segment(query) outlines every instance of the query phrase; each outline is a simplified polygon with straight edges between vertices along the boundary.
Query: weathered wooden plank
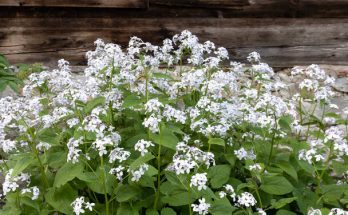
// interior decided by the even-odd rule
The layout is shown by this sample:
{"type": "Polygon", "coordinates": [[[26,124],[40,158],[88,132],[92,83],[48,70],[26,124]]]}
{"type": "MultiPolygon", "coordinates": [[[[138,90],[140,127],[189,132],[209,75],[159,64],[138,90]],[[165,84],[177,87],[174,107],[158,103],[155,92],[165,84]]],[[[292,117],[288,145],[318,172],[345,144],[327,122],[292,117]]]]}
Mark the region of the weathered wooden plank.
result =
{"type": "MultiPolygon", "coordinates": [[[[247,55],[251,52],[257,50],[261,55],[263,61],[268,63],[274,67],[291,67],[297,65],[308,65],[314,63],[320,64],[341,65],[348,65],[347,61],[348,57],[348,43],[341,46],[311,46],[285,47],[273,47],[237,48],[229,48],[228,50],[231,55],[231,60],[244,62],[247,55]]],[[[72,65],[85,65],[85,61],[84,56],[86,51],[90,50],[90,48],[82,48],[80,49],[64,49],[49,51],[27,52],[23,52],[6,55],[9,60],[14,63],[23,62],[29,63],[38,62],[43,62],[47,65],[51,66],[56,66],[59,59],[63,58],[69,60],[72,65]]]]}
{"type": "Polygon", "coordinates": [[[48,7],[102,7],[123,8],[142,8],[146,6],[147,4],[147,0],[1,0],[0,2],[0,6],[25,6],[48,7]]]}
{"type": "Polygon", "coordinates": [[[199,7],[220,8],[239,7],[243,6],[248,5],[250,0],[151,0],[149,1],[150,7],[158,5],[168,6],[172,6],[195,7],[199,7]]]}
{"type": "Polygon", "coordinates": [[[219,7],[218,5],[206,7],[199,7],[155,5],[153,4],[148,8],[138,9],[140,8],[108,8],[80,7],[77,9],[73,7],[0,7],[0,17],[6,18],[15,17],[26,17],[30,18],[34,17],[51,18],[55,17],[76,18],[180,18],[207,18],[211,17],[236,18],[255,18],[253,17],[266,18],[278,17],[287,18],[308,18],[312,17],[321,18],[348,18],[348,0],[336,0],[322,1],[310,0],[292,0],[255,0],[247,5],[231,7],[219,7]]]}
{"type": "Polygon", "coordinates": [[[201,41],[210,40],[219,45],[226,47],[237,60],[244,59],[250,51],[257,50],[263,55],[265,60],[274,66],[289,66],[293,64],[327,63],[348,65],[348,51],[348,19],[256,19],[252,18],[246,19],[235,18],[227,19],[208,18],[202,19],[172,18],[154,19],[150,18],[146,19],[79,18],[49,18],[45,19],[35,18],[0,18],[0,51],[10,58],[14,62],[31,62],[40,61],[47,62],[65,58],[75,64],[83,64],[84,60],[83,52],[93,48],[93,41],[100,37],[106,40],[121,44],[125,47],[130,37],[136,35],[156,44],[160,43],[162,39],[169,37],[185,29],[189,30],[198,35],[201,41]]]}

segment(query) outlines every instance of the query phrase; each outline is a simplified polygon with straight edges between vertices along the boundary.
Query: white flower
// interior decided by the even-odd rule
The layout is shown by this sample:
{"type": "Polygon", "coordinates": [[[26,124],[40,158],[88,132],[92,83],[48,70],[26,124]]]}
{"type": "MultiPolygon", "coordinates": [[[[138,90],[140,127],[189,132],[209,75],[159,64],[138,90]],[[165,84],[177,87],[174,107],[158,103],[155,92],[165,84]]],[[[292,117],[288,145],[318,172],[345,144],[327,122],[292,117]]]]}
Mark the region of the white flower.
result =
{"type": "Polygon", "coordinates": [[[227,194],[231,197],[233,201],[236,201],[236,196],[237,196],[234,189],[232,185],[228,184],[227,183],[224,187],[226,191],[227,194]]]}
{"type": "Polygon", "coordinates": [[[136,182],[140,180],[140,179],[145,173],[148,169],[149,167],[150,166],[146,164],[142,164],[137,170],[131,170],[131,172],[132,176],[131,181],[135,181],[136,182]]]}
{"type": "Polygon", "coordinates": [[[36,149],[39,149],[37,150],[42,151],[47,150],[51,148],[51,145],[48,143],[44,142],[40,142],[36,145],[36,149]]]}
{"type": "Polygon", "coordinates": [[[7,193],[16,191],[20,184],[24,182],[26,182],[26,184],[29,184],[30,182],[30,178],[29,174],[25,173],[21,173],[20,175],[16,176],[12,176],[13,169],[9,169],[8,173],[6,174],[5,179],[2,185],[3,193],[5,195],[7,195],[7,193]]]}
{"type": "Polygon", "coordinates": [[[220,191],[219,193],[219,197],[222,198],[226,197],[227,193],[223,191],[220,191]]]}
{"type": "Polygon", "coordinates": [[[159,124],[161,121],[161,119],[160,118],[155,116],[156,115],[152,115],[144,119],[143,123],[144,127],[149,128],[153,133],[157,133],[159,130],[159,124]]]}
{"type": "Polygon", "coordinates": [[[201,198],[200,200],[199,198],[199,204],[191,204],[192,208],[193,208],[193,212],[197,212],[200,215],[205,215],[209,213],[209,209],[211,205],[210,204],[205,202],[206,201],[205,198],[201,198]]]}
{"type": "Polygon", "coordinates": [[[206,175],[208,174],[206,173],[198,173],[194,175],[191,178],[190,185],[191,187],[196,186],[199,191],[203,189],[204,191],[207,187],[206,184],[208,180],[206,175]]]}
{"type": "Polygon", "coordinates": [[[261,208],[257,208],[257,211],[259,215],[267,215],[267,213],[261,208]]]}
{"type": "Polygon", "coordinates": [[[258,172],[262,170],[262,168],[260,164],[256,163],[257,164],[249,165],[249,169],[250,171],[254,171],[258,172]]]}
{"type": "Polygon", "coordinates": [[[242,146],[239,150],[235,150],[234,153],[237,157],[240,160],[244,160],[242,159],[246,160],[248,159],[251,160],[255,160],[256,158],[256,156],[252,150],[248,151],[246,151],[242,146]]]}
{"type": "Polygon", "coordinates": [[[159,102],[157,98],[152,99],[148,100],[148,101],[145,105],[146,114],[147,113],[157,113],[159,112],[161,107],[163,107],[163,104],[160,102],[159,102]]]}
{"type": "Polygon", "coordinates": [[[241,206],[250,207],[256,205],[257,201],[256,200],[252,194],[248,192],[244,192],[240,195],[238,195],[238,198],[237,203],[241,206]]]}
{"type": "Polygon", "coordinates": [[[77,163],[79,158],[80,154],[82,151],[83,150],[79,149],[79,146],[83,143],[82,138],[80,138],[76,140],[74,138],[70,138],[67,144],[68,150],[68,154],[67,159],[68,163],[70,161],[73,163],[77,163]]]}
{"type": "Polygon", "coordinates": [[[9,139],[5,139],[1,141],[0,145],[2,149],[5,153],[8,153],[15,150],[16,148],[16,141],[14,141],[9,139]]]}
{"type": "Polygon", "coordinates": [[[70,118],[72,119],[67,120],[67,123],[69,127],[70,128],[74,127],[74,126],[79,124],[79,119],[75,118],[70,118]]]}
{"type": "Polygon", "coordinates": [[[110,152],[109,157],[109,162],[112,163],[116,161],[117,159],[120,162],[122,162],[128,159],[131,154],[129,151],[125,151],[123,148],[117,147],[115,148],[110,152]]]}
{"type": "Polygon", "coordinates": [[[333,208],[332,210],[331,208],[329,215],[348,215],[348,211],[342,210],[344,209],[337,208],[333,208]]]}
{"type": "Polygon", "coordinates": [[[71,204],[71,205],[73,208],[73,212],[77,215],[79,215],[85,213],[85,209],[92,211],[94,206],[95,206],[95,203],[85,202],[85,198],[83,196],[75,199],[71,204]]]}
{"type": "Polygon", "coordinates": [[[254,63],[259,63],[261,59],[260,54],[256,52],[252,52],[248,55],[247,59],[249,62],[254,63]]]}
{"type": "Polygon", "coordinates": [[[135,144],[134,148],[135,150],[140,152],[141,154],[141,156],[144,156],[147,152],[148,154],[148,149],[150,146],[154,146],[154,145],[151,141],[147,141],[142,139],[140,140],[135,144]]]}
{"type": "Polygon", "coordinates": [[[32,198],[30,199],[34,200],[38,199],[40,192],[39,188],[36,186],[34,186],[34,187],[22,189],[21,193],[23,194],[28,193],[32,193],[32,198]]]}
{"type": "Polygon", "coordinates": [[[123,179],[123,172],[125,168],[121,166],[118,166],[118,167],[110,169],[109,173],[112,174],[116,174],[117,179],[120,181],[124,180],[123,179]]]}
{"type": "Polygon", "coordinates": [[[307,215],[322,215],[321,211],[319,210],[321,209],[318,209],[310,208],[308,211],[307,215]]]}

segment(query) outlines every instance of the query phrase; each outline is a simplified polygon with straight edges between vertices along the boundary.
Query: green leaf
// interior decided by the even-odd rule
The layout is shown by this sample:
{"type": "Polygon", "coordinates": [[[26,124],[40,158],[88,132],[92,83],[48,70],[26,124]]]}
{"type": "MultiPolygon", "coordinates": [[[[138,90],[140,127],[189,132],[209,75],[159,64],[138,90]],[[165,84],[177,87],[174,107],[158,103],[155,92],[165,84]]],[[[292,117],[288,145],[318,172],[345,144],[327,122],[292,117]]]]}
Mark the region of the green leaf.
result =
{"type": "Polygon", "coordinates": [[[3,92],[7,86],[7,81],[3,80],[0,79],[0,92],[3,92]]]}
{"type": "Polygon", "coordinates": [[[182,183],[178,177],[175,173],[170,171],[166,171],[165,174],[167,181],[168,181],[173,185],[178,185],[179,187],[183,186],[182,183]]]}
{"type": "Polygon", "coordinates": [[[137,188],[139,187],[128,185],[123,185],[121,183],[117,189],[116,194],[116,198],[118,202],[124,202],[128,201],[132,199],[140,194],[141,194],[141,189],[137,188]]]}
{"type": "Polygon", "coordinates": [[[284,198],[279,200],[275,202],[271,202],[271,207],[269,208],[274,209],[279,209],[289,204],[297,199],[297,197],[294,197],[290,198],[284,198]]]}
{"type": "Polygon", "coordinates": [[[35,201],[30,198],[26,196],[24,197],[23,197],[20,199],[21,203],[22,203],[30,207],[35,209],[37,214],[38,213],[40,212],[40,206],[38,201],[35,201]]]}
{"type": "Polygon", "coordinates": [[[8,60],[6,59],[4,55],[0,54],[0,64],[1,64],[7,67],[11,65],[10,64],[8,60]]]}
{"type": "Polygon", "coordinates": [[[322,186],[322,190],[323,194],[322,197],[325,203],[339,207],[339,202],[342,198],[344,193],[348,191],[348,185],[346,184],[339,184],[341,185],[335,184],[331,184],[329,185],[324,185],[322,186]]]}
{"type": "Polygon", "coordinates": [[[285,178],[282,176],[263,176],[262,179],[262,183],[260,188],[267,193],[272,194],[279,195],[283,195],[291,192],[294,188],[290,182],[285,178]]]}
{"type": "Polygon", "coordinates": [[[282,170],[293,178],[297,181],[298,181],[298,176],[296,171],[294,167],[288,162],[277,162],[276,166],[282,169],[282,170]]]}
{"type": "Polygon", "coordinates": [[[163,204],[164,203],[166,203],[171,206],[181,206],[191,204],[193,201],[192,202],[193,196],[191,192],[191,199],[189,202],[189,195],[187,191],[177,191],[179,192],[175,192],[172,194],[171,195],[162,197],[163,204]]]}
{"type": "Polygon", "coordinates": [[[28,153],[29,154],[24,154],[24,155],[21,159],[17,161],[13,169],[12,176],[16,176],[24,170],[31,164],[33,163],[34,159],[32,154],[28,153]]]}
{"type": "Polygon", "coordinates": [[[296,215],[296,213],[286,210],[282,209],[282,210],[277,211],[276,215],[296,215]]]}
{"type": "Polygon", "coordinates": [[[117,215],[139,215],[138,211],[130,206],[129,204],[121,204],[120,208],[119,206],[117,210],[117,215]]]}
{"type": "Polygon", "coordinates": [[[122,103],[123,108],[127,108],[139,105],[140,104],[143,102],[141,98],[139,96],[132,94],[128,96],[124,99],[123,105],[122,103]]]}
{"type": "Polygon", "coordinates": [[[161,73],[152,73],[153,77],[158,78],[170,79],[171,81],[173,78],[173,77],[167,74],[161,73]]]}
{"type": "Polygon", "coordinates": [[[310,164],[306,161],[301,160],[297,160],[298,163],[301,168],[305,171],[310,174],[313,174],[315,170],[315,168],[310,164]]]}
{"type": "MultiPolygon", "coordinates": [[[[101,182],[103,178],[103,169],[100,167],[98,167],[96,171],[94,173],[92,172],[86,172],[77,177],[81,180],[85,181],[87,185],[93,192],[101,194],[104,194],[105,192],[104,184],[102,183],[101,182]]],[[[107,192],[108,194],[112,194],[114,190],[114,189],[118,184],[118,183],[115,176],[108,173],[106,173],[106,186],[107,192]]]]}
{"type": "Polygon", "coordinates": [[[212,145],[219,145],[224,147],[225,145],[225,141],[223,139],[219,138],[209,138],[208,143],[212,145]]]}
{"type": "Polygon", "coordinates": [[[155,158],[154,154],[153,156],[150,152],[148,153],[147,153],[143,156],[138,157],[136,160],[131,163],[130,168],[133,170],[137,169],[139,167],[143,164],[155,158]]]}
{"type": "Polygon", "coordinates": [[[74,163],[67,162],[59,169],[55,177],[54,183],[54,187],[59,187],[74,179],[76,177],[83,173],[84,166],[82,163],[72,164],[74,163]]]}
{"type": "Polygon", "coordinates": [[[8,84],[13,91],[17,93],[19,93],[19,87],[20,87],[19,83],[16,83],[20,80],[18,78],[18,81],[9,81],[8,84]]]}
{"type": "Polygon", "coordinates": [[[152,134],[152,138],[154,142],[154,143],[158,144],[170,149],[175,150],[176,150],[176,146],[179,141],[176,135],[169,129],[165,127],[163,128],[162,128],[159,134],[152,134]]]}
{"type": "Polygon", "coordinates": [[[163,208],[161,211],[161,215],[176,215],[176,212],[171,208],[163,208]]]}
{"type": "Polygon", "coordinates": [[[213,215],[228,215],[232,214],[235,209],[236,211],[236,208],[232,206],[230,202],[227,198],[222,198],[224,199],[216,199],[209,210],[209,212],[213,215]]]}
{"type": "Polygon", "coordinates": [[[100,106],[104,104],[105,102],[105,98],[103,97],[97,97],[87,102],[86,106],[84,107],[84,111],[85,113],[89,113],[95,108],[98,106],[100,106]]]}
{"type": "Polygon", "coordinates": [[[278,121],[279,126],[284,130],[290,132],[291,132],[291,128],[290,123],[291,125],[292,120],[290,116],[282,116],[278,121]]]}
{"type": "Polygon", "coordinates": [[[231,167],[228,165],[217,165],[210,167],[208,171],[208,178],[210,178],[210,181],[212,188],[219,188],[223,186],[223,185],[227,183],[230,177],[231,167]]]}
{"type": "Polygon", "coordinates": [[[77,198],[77,191],[72,188],[69,184],[65,184],[59,188],[51,188],[47,190],[49,191],[45,194],[45,198],[48,204],[49,204],[56,210],[62,213],[67,214],[72,214],[73,210],[72,209],[71,203],[77,198]]]}
{"type": "Polygon", "coordinates": [[[159,215],[158,211],[153,209],[147,209],[145,214],[148,215],[159,215]]]}
{"type": "Polygon", "coordinates": [[[46,128],[41,130],[40,130],[37,135],[39,140],[47,143],[55,145],[56,144],[58,144],[58,140],[57,139],[58,135],[54,129],[52,128],[46,128]]]}
{"type": "Polygon", "coordinates": [[[78,175],[77,178],[81,180],[82,181],[93,183],[93,182],[97,182],[99,179],[98,175],[95,174],[97,173],[91,172],[83,172],[83,173],[78,175]]]}
{"type": "Polygon", "coordinates": [[[65,164],[67,160],[67,153],[63,151],[59,151],[57,152],[48,152],[47,155],[47,163],[50,167],[55,168],[59,168],[65,164]]]}
{"type": "Polygon", "coordinates": [[[311,207],[316,208],[322,208],[322,206],[321,201],[317,201],[319,200],[319,196],[314,192],[304,187],[303,188],[299,188],[294,190],[293,192],[293,196],[298,198],[296,200],[298,206],[303,214],[307,214],[308,207],[309,208],[311,207]]]}

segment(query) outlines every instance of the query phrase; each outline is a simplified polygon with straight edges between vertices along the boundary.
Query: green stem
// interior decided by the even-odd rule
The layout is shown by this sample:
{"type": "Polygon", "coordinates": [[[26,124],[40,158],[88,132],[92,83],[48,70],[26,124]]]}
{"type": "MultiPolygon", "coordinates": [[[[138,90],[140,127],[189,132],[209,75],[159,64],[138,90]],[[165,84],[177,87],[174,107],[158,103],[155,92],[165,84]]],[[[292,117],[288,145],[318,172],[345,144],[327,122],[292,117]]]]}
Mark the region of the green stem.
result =
{"type": "Polygon", "coordinates": [[[191,200],[191,188],[189,183],[188,188],[188,201],[189,215],[192,215],[191,200]]]}
{"type": "Polygon", "coordinates": [[[251,208],[249,206],[247,209],[248,215],[253,215],[253,212],[251,208]]]}
{"type": "MultiPolygon", "coordinates": [[[[157,210],[159,197],[160,195],[160,188],[161,182],[160,178],[161,168],[161,140],[162,142],[161,138],[158,146],[157,164],[158,173],[157,176],[157,187],[155,199],[154,205],[154,209],[157,210]]],[[[159,133],[160,137],[162,136],[159,133]]]]}
{"type": "Polygon", "coordinates": [[[256,189],[255,189],[260,205],[260,206],[263,210],[263,206],[261,198],[259,193],[257,183],[256,185],[256,189]]]}
{"type": "Polygon", "coordinates": [[[209,133],[208,138],[208,152],[210,152],[211,148],[211,142],[209,140],[211,139],[211,135],[209,133]]]}
{"type": "MultiPolygon", "coordinates": [[[[308,140],[310,127],[310,122],[307,127],[306,136],[306,142],[308,140]]],[[[317,105],[317,103],[315,103],[314,107],[311,113],[311,115],[313,115],[316,109],[317,105]]]]}
{"type": "Polygon", "coordinates": [[[148,87],[149,83],[148,70],[149,69],[145,69],[145,73],[146,85],[146,102],[148,102],[149,98],[149,92],[148,87]]]}
{"type": "Polygon", "coordinates": [[[267,164],[269,164],[271,160],[273,152],[274,144],[275,135],[275,131],[273,131],[273,134],[271,142],[271,147],[269,155],[267,164]]]}
{"type": "Polygon", "coordinates": [[[104,165],[103,156],[101,156],[101,167],[103,171],[103,176],[102,174],[103,179],[104,191],[105,204],[106,214],[107,215],[111,214],[109,212],[109,204],[107,191],[106,180],[106,176],[105,169],[104,165]]]}

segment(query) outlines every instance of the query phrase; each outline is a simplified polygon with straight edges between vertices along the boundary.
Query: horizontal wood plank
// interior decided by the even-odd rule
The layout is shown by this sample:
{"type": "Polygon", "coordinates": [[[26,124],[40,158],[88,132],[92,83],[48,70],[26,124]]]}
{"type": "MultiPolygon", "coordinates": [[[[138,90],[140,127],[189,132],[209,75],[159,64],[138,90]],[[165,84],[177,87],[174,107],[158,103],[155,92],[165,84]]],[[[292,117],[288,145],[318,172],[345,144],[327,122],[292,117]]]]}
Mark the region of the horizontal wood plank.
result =
{"type": "Polygon", "coordinates": [[[244,60],[248,53],[255,50],[260,52],[266,62],[278,67],[291,66],[295,64],[309,64],[313,63],[332,64],[348,64],[348,19],[258,19],[250,18],[246,19],[234,18],[227,19],[211,18],[200,19],[182,18],[169,18],[157,19],[153,18],[141,19],[84,18],[49,18],[45,19],[35,18],[0,18],[0,52],[5,54],[12,62],[55,62],[62,57],[77,65],[84,65],[84,52],[93,48],[93,40],[100,38],[126,46],[130,37],[135,35],[155,44],[160,44],[163,39],[174,35],[185,29],[190,30],[199,37],[201,41],[211,40],[218,45],[226,47],[229,51],[233,60],[244,60]]]}
{"type": "Polygon", "coordinates": [[[195,7],[199,7],[220,8],[239,7],[243,6],[248,5],[250,0],[150,0],[149,5],[150,3],[150,7],[158,5],[168,6],[172,6],[195,7]]]}
{"type": "Polygon", "coordinates": [[[144,8],[147,4],[147,0],[0,0],[0,6],[29,6],[34,7],[32,6],[41,7],[101,7],[124,8],[144,8]]]}

